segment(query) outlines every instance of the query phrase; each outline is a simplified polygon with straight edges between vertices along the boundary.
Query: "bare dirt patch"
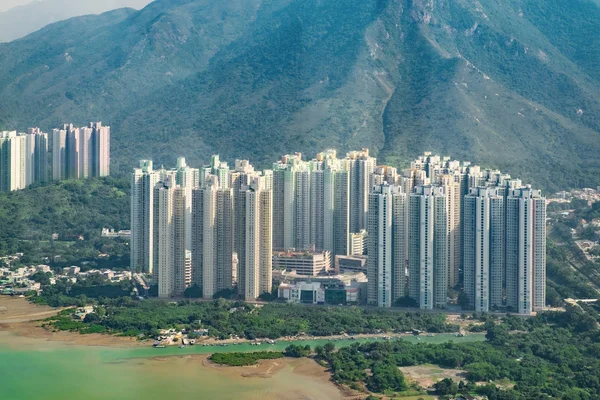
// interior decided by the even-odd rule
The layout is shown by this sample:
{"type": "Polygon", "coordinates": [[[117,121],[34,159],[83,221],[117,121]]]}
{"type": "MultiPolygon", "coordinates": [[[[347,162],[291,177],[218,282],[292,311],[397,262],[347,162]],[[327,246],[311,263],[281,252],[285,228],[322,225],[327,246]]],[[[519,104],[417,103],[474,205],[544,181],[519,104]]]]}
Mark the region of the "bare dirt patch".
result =
{"type": "Polygon", "coordinates": [[[420,386],[424,388],[432,388],[434,383],[446,378],[449,378],[457,382],[466,380],[466,371],[455,369],[447,369],[441,368],[435,365],[421,365],[423,366],[404,367],[400,367],[400,369],[406,377],[415,382],[420,386]]]}
{"type": "Polygon", "coordinates": [[[23,298],[7,296],[0,296],[0,324],[5,324],[26,322],[44,319],[57,314],[61,309],[45,306],[41,306],[30,303],[27,299],[23,298]]]}

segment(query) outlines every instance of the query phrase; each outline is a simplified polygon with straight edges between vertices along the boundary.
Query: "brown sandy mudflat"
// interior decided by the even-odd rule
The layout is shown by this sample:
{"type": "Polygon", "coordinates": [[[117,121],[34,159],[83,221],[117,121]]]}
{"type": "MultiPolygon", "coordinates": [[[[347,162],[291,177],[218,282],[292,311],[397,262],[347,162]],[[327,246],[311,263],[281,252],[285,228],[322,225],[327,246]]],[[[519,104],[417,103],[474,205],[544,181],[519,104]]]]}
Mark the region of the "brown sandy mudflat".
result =
{"type": "Polygon", "coordinates": [[[119,347],[137,345],[148,345],[148,341],[138,341],[136,338],[97,334],[89,334],[83,335],[76,332],[60,331],[53,331],[42,327],[43,323],[41,320],[51,317],[57,314],[61,309],[44,306],[35,305],[23,298],[4,296],[0,296],[0,332],[9,332],[20,337],[20,340],[25,343],[29,339],[40,339],[48,341],[60,342],[71,344],[95,346],[115,346],[119,347]]]}
{"type": "Polygon", "coordinates": [[[61,309],[49,307],[50,306],[41,306],[30,303],[27,299],[23,298],[7,296],[0,296],[0,324],[4,324],[26,322],[44,319],[57,314],[61,309]]]}

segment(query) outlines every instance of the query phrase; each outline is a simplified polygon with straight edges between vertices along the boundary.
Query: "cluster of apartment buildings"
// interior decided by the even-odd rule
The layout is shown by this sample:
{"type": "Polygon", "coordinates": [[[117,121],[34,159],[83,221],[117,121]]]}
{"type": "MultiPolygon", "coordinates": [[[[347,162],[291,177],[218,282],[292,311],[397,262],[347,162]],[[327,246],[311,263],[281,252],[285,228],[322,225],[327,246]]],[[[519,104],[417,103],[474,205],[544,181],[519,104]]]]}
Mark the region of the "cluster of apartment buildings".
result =
{"type": "Polygon", "coordinates": [[[448,307],[448,288],[462,288],[467,296],[470,308],[478,311],[505,310],[527,314],[542,309],[545,303],[545,200],[539,192],[498,171],[484,170],[477,166],[426,153],[401,172],[389,166],[378,166],[375,158],[365,149],[338,158],[334,149],[318,154],[311,160],[303,160],[302,154],[285,155],[268,170],[256,171],[247,160],[237,160],[232,170],[215,155],[210,165],[192,169],[180,158],[175,169],[153,169],[152,162],[144,159],[132,175],[132,222],[131,267],[133,271],[151,274],[159,289],[159,297],[180,296],[191,284],[200,286],[206,299],[219,291],[236,287],[241,298],[252,300],[272,289],[273,263],[280,268],[322,272],[329,270],[333,261],[347,263],[358,270],[363,269],[365,256],[368,281],[367,303],[389,308],[407,296],[423,309],[442,309],[448,307]]]}
{"type": "Polygon", "coordinates": [[[50,134],[42,132],[39,128],[29,128],[26,133],[19,133],[15,131],[6,131],[0,132],[0,191],[11,191],[23,189],[32,184],[46,182],[50,180],[82,179],[86,178],[108,176],[110,172],[110,128],[98,123],[90,123],[88,127],[76,128],[71,124],[65,125],[59,129],[54,129],[50,134]]]}
{"type": "Polygon", "coordinates": [[[15,131],[6,131],[0,132],[0,191],[4,192],[22,189],[32,184],[45,182],[49,180],[48,171],[48,135],[42,132],[37,128],[30,128],[27,133],[18,133],[15,131]]]}
{"type": "Polygon", "coordinates": [[[397,299],[407,297],[413,299],[421,309],[447,308],[448,304],[448,288],[461,287],[468,300],[468,308],[483,312],[499,310],[528,314],[544,309],[545,303],[546,269],[546,200],[540,192],[497,170],[483,170],[475,165],[425,153],[400,174],[392,168],[385,182],[375,186],[369,200],[368,249],[367,273],[369,281],[368,303],[384,307],[392,306],[397,299]]]}

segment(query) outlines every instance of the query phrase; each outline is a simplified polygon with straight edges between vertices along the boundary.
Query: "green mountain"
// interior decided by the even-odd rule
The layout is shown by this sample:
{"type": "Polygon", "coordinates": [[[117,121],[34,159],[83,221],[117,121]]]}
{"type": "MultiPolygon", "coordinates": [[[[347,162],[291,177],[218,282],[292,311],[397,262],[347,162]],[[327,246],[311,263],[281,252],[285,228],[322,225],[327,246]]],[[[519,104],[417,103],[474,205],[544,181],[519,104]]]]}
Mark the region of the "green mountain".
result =
{"type": "Polygon", "coordinates": [[[193,163],[207,160],[209,154],[219,152],[224,158],[245,157],[264,167],[280,155],[297,150],[309,154],[333,146],[341,151],[368,146],[384,161],[400,166],[425,149],[499,168],[549,189],[600,184],[600,29],[600,7],[597,1],[527,0],[296,0],[158,0],[141,10],[119,10],[98,16],[86,16],[53,24],[23,39],[0,46],[0,126],[22,128],[35,124],[48,129],[68,120],[80,124],[99,119],[113,127],[113,156],[116,171],[129,171],[139,157],[151,157],[158,162],[173,163],[176,156],[185,155],[193,163]]]}
{"type": "MultiPolygon", "coordinates": [[[[150,0],[30,0],[30,2],[24,1],[18,2],[23,4],[15,6],[16,2],[11,1],[7,7],[0,5],[0,42],[9,42],[16,39],[38,30],[48,24],[66,19],[71,17],[90,14],[96,14],[124,7],[130,7],[139,9],[148,4],[150,0]]],[[[2,0],[3,3],[9,0],[2,0]]]]}

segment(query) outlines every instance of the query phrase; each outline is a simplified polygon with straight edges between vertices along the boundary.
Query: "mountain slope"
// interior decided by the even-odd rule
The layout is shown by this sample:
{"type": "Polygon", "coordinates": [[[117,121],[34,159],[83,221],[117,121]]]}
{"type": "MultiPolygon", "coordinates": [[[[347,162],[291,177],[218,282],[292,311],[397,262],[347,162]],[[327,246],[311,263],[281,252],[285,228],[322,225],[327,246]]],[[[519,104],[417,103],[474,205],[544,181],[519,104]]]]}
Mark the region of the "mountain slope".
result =
{"type": "Polygon", "coordinates": [[[194,162],[205,161],[213,151],[225,157],[247,157],[264,167],[285,152],[300,151],[310,154],[331,146],[343,151],[363,146],[371,147],[384,161],[401,166],[420,151],[433,150],[500,168],[549,189],[600,184],[600,118],[600,33],[595,29],[600,18],[600,6],[591,1],[511,0],[500,3],[490,0],[233,0],[226,2],[210,0],[158,0],[141,11],[119,11],[99,16],[78,18],[55,24],[16,42],[0,45],[0,125],[23,128],[36,123],[48,129],[65,121],[101,120],[113,126],[115,170],[129,171],[139,157],[150,157],[169,164],[180,154],[194,162]]]}
{"type": "Polygon", "coordinates": [[[124,7],[130,7],[138,9],[148,4],[152,0],[103,0],[99,1],[93,0],[36,0],[23,5],[7,8],[4,12],[0,12],[0,42],[8,42],[20,38],[49,24],[72,17],[90,14],[96,14],[124,7]]]}

